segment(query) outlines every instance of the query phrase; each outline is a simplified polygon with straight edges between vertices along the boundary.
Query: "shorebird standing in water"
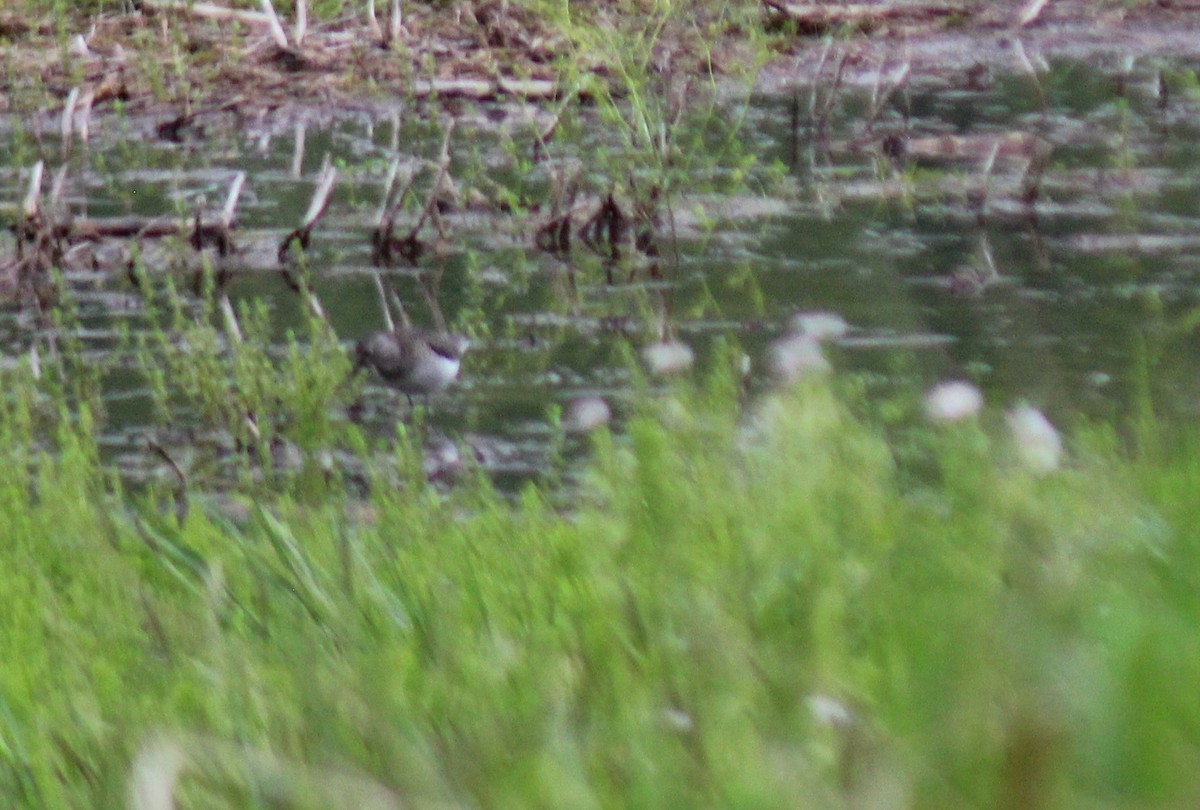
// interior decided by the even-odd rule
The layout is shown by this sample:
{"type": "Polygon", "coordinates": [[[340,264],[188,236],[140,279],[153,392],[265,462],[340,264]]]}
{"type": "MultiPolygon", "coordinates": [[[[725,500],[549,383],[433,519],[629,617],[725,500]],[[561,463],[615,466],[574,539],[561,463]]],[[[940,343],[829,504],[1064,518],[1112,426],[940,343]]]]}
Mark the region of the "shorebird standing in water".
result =
{"type": "Polygon", "coordinates": [[[462,357],[470,345],[468,340],[464,335],[405,327],[373,332],[360,339],[355,348],[354,375],[367,366],[372,368],[387,382],[406,394],[411,405],[413,394],[428,395],[445,390],[457,377],[462,357]]]}

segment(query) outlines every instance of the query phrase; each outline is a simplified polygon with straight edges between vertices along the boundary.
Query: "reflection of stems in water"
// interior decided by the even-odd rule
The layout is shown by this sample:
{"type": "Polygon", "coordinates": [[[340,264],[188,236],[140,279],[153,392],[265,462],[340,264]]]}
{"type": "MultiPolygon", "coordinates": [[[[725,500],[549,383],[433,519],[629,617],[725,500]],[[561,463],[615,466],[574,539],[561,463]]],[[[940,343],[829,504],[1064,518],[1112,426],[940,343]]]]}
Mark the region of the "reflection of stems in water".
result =
{"type": "MultiPolygon", "coordinates": [[[[400,315],[402,327],[407,329],[412,327],[412,322],[399,296],[394,289],[390,289],[388,292],[392,304],[400,315]]],[[[385,300],[385,309],[387,305],[385,300]]]]}
{"type": "Polygon", "coordinates": [[[378,295],[380,300],[381,309],[383,314],[387,331],[391,332],[395,332],[395,324],[389,307],[386,293],[381,279],[378,270],[373,267],[371,275],[378,295]]]}
{"type": "Polygon", "coordinates": [[[884,75],[884,69],[887,65],[887,58],[882,61],[873,83],[869,110],[865,123],[865,133],[870,133],[875,122],[885,106],[898,91],[907,85],[911,70],[911,61],[907,51],[907,43],[906,41],[904,61],[900,68],[899,72],[886,88],[880,91],[884,75]]]}
{"type": "Polygon", "coordinates": [[[678,280],[679,272],[681,261],[678,243],[678,239],[676,218],[674,214],[671,195],[667,194],[665,201],[665,205],[667,212],[671,244],[673,263],[672,269],[676,280],[678,280]]]}
{"type": "Polygon", "coordinates": [[[320,176],[308,209],[299,227],[290,233],[281,241],[276,255],[281,266],[281,275],[292,290],[304,295],[311,311],[321,320],[327,321],[324,309],[315,293],[294,277],[290,262],[296,257],[294,252],[301,254],[308,248],[312,231],[316,224],[327,209],[332,190],[337,178],[337,173],[330,158],[327,154],[320,176]]]}
{"type": "Polygon", "coordinates": [[[798,89],[793,91],[790,108],[790,147],[789,152],[790,158],[789,165],[794,172],[799,167],[800,147],[799,133],[800,113],[800,94],[798,89]]]}
{"type": "Polygon", "coordinates": [[[986,213],[987,205],[990,194],[990,184],[996,160],[1002,143],[1001,139],[996,138],[990,151],[981,167],[981,180],[978,201],[976,205],[976,220],[979,227],[984,227],[986,220],[986,213]]]}
{"type": "Polygon", "coordinates": [[[1038,77],[1038,72],[1028,56],[1021,39],[1018,37],[1013,39],[1013,47],[1019,62],[1032,79],[1038,100],[1039,107],[1044,115],[1048,112],[1048,107],[1047,100],[1040,81],[1038,77]]]}
{"type": "Polygon", "coordinates": [[[164,460],[176,477],[177,485],[174,495],[177,519],[182,526],[188,511],[188,480],[184,471],[167,450],[153,437],[149,437],[146,444],[150,450],[164,460]]]}
{"type": "MultiPolygon", "coordinates": [[[[819,86],[815,80],[810,108],[810,115],[813,119],[814,131],[823,139],[827,139],[827,124],[838,98],[848,60],[847,49],[839,48],[832,83],[818,111],[817,106],[817,101],[819,86]]],[[[819,78],[825,61],[825,56],[823,52],[822,61],[815,76],[819,78]]]]}
{"type": "Polygon", "coordinates": [[[1037,200],[1040,195],[1042,175],[1049,164],[1053,149],[1049,143],[1037,138],[1032,145],[1030,158],[1022,179],[1022,198],[1032,211],[1037,200]]]}
{"type": "Polygon", "coordinates": [[[1036,209],[1030,206],[1026,220],[1031,243],[1038,270],[1044,272],[1051,270],[1051,265],[1046,248],[1044,239],[1041,233],[1036,209]]]}
{"type": "Polygon", "coordinates": [[[306,124],[299,122],[294,125],[293,154],[291,166],[291,177],[299,179],[302,174],[302,167],[305,150],[306,132],[306,124]]]}

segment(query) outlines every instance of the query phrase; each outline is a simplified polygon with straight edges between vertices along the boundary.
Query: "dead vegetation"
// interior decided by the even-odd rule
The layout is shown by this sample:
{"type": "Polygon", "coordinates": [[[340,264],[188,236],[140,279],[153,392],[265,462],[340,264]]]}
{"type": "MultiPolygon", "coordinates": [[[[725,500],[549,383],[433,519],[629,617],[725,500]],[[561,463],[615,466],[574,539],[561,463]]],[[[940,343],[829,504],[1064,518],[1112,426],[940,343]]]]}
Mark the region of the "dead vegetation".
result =
{"type": "MultiPolygon", "coordinates": [[[[502,0],[437,3],[352,3],[338,18],[314,20],[298,2],[283,21],[263,2],[258,10],[233,8],[231,3],[142,0],[135,12],[93,14],[66,11],[66,19],[40,18],[0,9],[0,91],[0,111],[61,110],[73,96],[76,117],[119,105],[124,114],[158,116],[160,136],[172,140],[217,112],[247,115],[288,104],[355,105],[373,97],[483,100],[510,97],[545,100],[586,93],[586,81],[612,82],[617,78],[602,54],[581,47],[536,5],[502,0]]],[[[1105,37],[1117,48],[1173,47],[1194,40],[1197,22],[1191,0],[1151,3],[1099,3],[1071,0],[990,3],[979,0],[868,0],[862,3],[761,1],[741,17],[774,36],[770,46],[779,56],[765,86],[785,76],[788,81],[816,81],[828,67],[829,38],[846,44],[847,69],[880,53],[913,52],[906,60],[915,71],[953,69],[954,59],[1011,61],[1013,44],[1044,35],[1047,43],[1105,37]],[[938,47],[939,37],[966,39],[951,51],[938,47]]],[[[752,34],[746,23],[716,19],[697,1],[693,25],[663,31],[646,57],[655,71],[686,74],[735,72],[744,67],[744,41],[752,34]]],[[[616,18],[647,13],[637,1],[592,4],[572,12],[600,32],[616,18]]]]}

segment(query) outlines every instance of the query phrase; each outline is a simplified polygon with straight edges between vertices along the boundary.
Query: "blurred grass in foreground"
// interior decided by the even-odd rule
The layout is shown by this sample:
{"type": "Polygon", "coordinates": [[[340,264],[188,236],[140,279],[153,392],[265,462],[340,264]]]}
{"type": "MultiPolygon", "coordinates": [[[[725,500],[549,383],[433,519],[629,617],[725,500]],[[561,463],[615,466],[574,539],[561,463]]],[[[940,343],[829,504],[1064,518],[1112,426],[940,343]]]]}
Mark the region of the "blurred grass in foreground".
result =
{"type": "Polygon", "coordinates": [[[98,463],[85,418],[59,427],[53,456],[31,452],[32,422],[12,398],[0,424],[6,459],[0,467],[0,633],[0,793],[15,807],[75,807],[170,806],[432,807],[436,806],[1093,807],[1192,806],[1198,788],[1200,564],[1197,436],[1156,457],[1128,460],[1102,430],[1076,441],[1068,468],[1041,478],[1024,472],[1003,439],[976,421],[919,430],[900,453],[819,382],[764,399],[752,418],[735,418],[734,396],[721,384],[647,400],[622,441],[602,435],[577,508],[566,516],[532,488],[514,505],[475,482],[444,496],[422,486],[378,487],[366,521],[334,484],[314,506],[267,498],[238,525],[195,507],[181,526],[143,497],[124,496],[98,463]]]}

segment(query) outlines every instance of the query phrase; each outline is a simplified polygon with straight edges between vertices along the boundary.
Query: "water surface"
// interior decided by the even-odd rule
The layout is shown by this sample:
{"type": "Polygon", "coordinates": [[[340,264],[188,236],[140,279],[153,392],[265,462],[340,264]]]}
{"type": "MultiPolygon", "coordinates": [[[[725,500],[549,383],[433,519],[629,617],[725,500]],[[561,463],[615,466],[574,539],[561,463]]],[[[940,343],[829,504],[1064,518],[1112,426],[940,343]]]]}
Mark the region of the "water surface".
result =
{"type": "MultiPolygon", "coordinates": [[[[431,323],[430,288],[447,322],[475,337],[460,383],[428,404],[430,429],[479,459],[506,486],[541,474],[550,445],[549,410],[580,396],[602,395],[620,418],[627,412],[636,350],[668,332],[692,346],[703,369],[718,341],[737,346],[751,358],[751,392],[769,386],[763,355],[797,311],[837,312],[852,326],[847,338],[828,348],[838,374],[861,381],[872,398],[919,391],[946,377],[970,379],[998,406],[1028,399],[1064,426],[1085,418],[1120,419],[1149,368],[1156,408],[1167,418],[1189,418],[1196,412],[1200,358],[1194,330],[1179,327],[1200,301],[1196,188],[1200,101],[1186,65],[1146,63],[1127,75],[1107,74],[1087,64],[1057,64],[1045,75],[930,80],[901,90],[871,122],[866,91],[844,91],[823,122],[809,117],[810,89],[720,108],[722,127],[712,126],[713,160],[691,159],[695,174],[674,189],[653,257],[626,249],[615,263],[574,241],[570,253],[553,255],[535,246],[556,178],[578,171],[583,192],[574,200],[586,216],[611,188],[628,207],[631,176],[642,190],[652,178],[624,138],[583,108],[535,162],[531,135],[545,124],[545,112],[519,104],[420,105],[275,120],[213,120],[182,144],[156,138],[152,123],[106,118],[68,157],[67,199],[75,215],[156,217],[219,207],[234,173],[247,172],[235,235],[242,252],[225,259],[233,302],[265,301],[275,341],[303,325],[304,304],[275,270],[274,247],[303,214],[325,155],[339,168],[339,182],[307,255],[315,291],[345,348],[384,322],[372,274],[381,273],[418,323],[431,323]],[[445,210],[446,238],[437,246],[430,227],[421,232],[429,248],[417,262],[374,267],[370,239],[383,178],[394,155],[419,177],[402,229],[413,221],[449,116],[457,118],[449,173],[461,193],[458,207],[445,210]],[[1033,206],[1020,199],[1023,164],[999,159],[987,173],[984,160],[889,161],[878,146],[885,137],[978,136],[1011,133],[1038,135],[1053,148],[1033,206]],[[728,123],[742,117],[736,145],[730,149],[728,123]],[[472,187],[493,203],[468,207],[472,187]],[[500,199],[529,207],[515,213],[500,209],[500,199]],[[637,165],[638,175],[615,175],[623,165],[637,165]]],[[[182,401],[167,425],[154,416],[141,374],[128,363],[116,362],[105,378],[104,450],[134,479],[163,467],[147,443],[183,450],[207,429],[182,401]]],[[[125,273],[72,268],[66,292],[79,311],[83,350],[101,358],[121,343],[117,331],[146,329],[144,303],[125,273]]],[[[10,126],[2,180],[12,202],[23,197],[26,167],[40,156],[52,170],[61,163],[61,144],[51,135],[10,126]]],[[[408,411],[402,397],[371,379],[360,415],[370,433],[385,442],[408,411]]],[[[26,309],[11,304],[0,313],[0,344],[14,357],[47,340],[47,328],[26,309]]],[[[147,271],[169,273],[170,252],[146,258],[147,271]]]]}

